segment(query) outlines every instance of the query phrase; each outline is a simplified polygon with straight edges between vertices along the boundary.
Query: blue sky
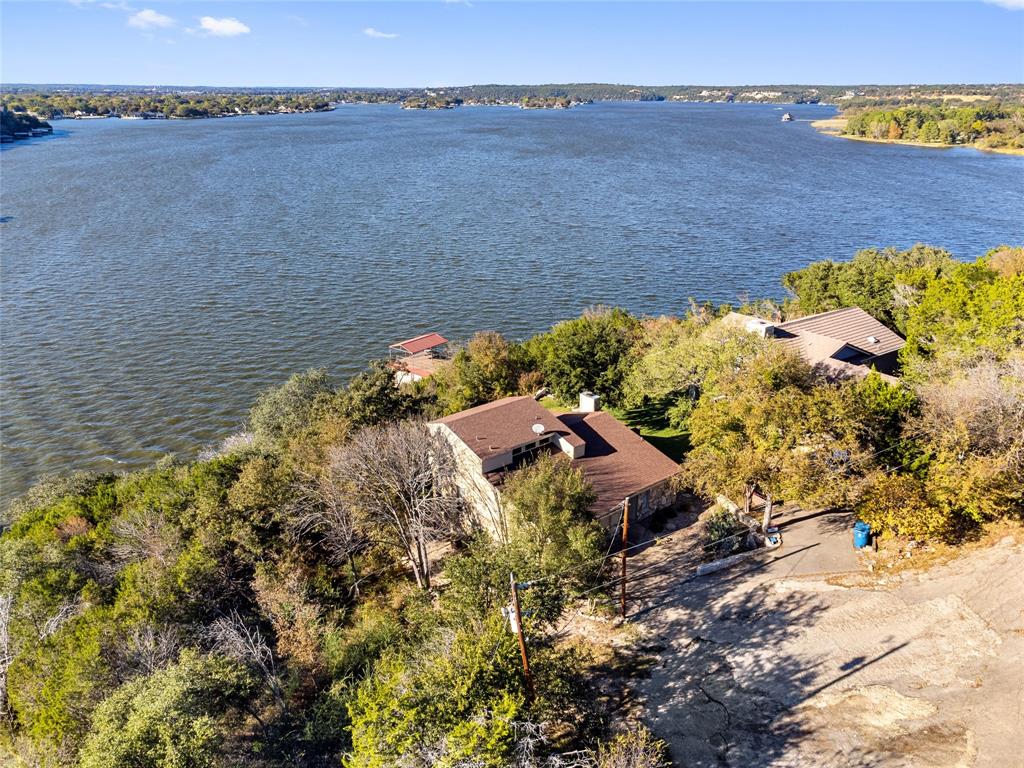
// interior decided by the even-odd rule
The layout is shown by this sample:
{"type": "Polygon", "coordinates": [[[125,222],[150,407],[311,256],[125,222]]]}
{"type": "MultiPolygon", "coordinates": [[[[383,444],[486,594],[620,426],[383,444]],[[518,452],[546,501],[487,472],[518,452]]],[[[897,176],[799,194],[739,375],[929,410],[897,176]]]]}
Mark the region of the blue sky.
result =
{"type": "Polygon", "coordinates": [[[646,84],[821,84],[937,82],[1024,82],[1024,0],[992,2],[711,2],[445,2],[232,2],[128,0],[2,1],[2,82],[157,84],[235,86],[428,86],[480,83],[606,82],[646,84]]]}

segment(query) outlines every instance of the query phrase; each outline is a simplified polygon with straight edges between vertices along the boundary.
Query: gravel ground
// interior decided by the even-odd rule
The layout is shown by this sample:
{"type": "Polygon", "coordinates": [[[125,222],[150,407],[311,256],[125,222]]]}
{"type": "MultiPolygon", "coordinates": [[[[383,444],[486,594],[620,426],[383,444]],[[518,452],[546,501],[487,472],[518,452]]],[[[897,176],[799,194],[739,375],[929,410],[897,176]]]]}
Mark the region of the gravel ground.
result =
{"type": "Polygon", "coordinates": [[[1024,547],[1011,537],[924,572],[877,578],[872,576],[841,579],[794,578],[785,560],[747,564],[703,578],[687,578],[694,528],[688,527],[633,559],[630,567],[637,572],[661,562],[632,589],[632,618],[651,668],[633,686],[640,714],[656,734],[668,742],[676,766],[753,768],[801,766],[933,768],[1024,766],[1024,547]]]}

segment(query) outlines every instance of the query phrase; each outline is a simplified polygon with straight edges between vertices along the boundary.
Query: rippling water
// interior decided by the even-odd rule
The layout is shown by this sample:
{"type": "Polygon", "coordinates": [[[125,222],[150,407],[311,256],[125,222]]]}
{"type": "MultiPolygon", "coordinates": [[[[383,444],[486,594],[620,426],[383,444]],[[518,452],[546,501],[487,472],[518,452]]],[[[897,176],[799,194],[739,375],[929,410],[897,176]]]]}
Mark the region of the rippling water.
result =
{"type": "Polygon", "coordinates": [[[62,121],[56,137],[3,147],[2,160],[2,391],[2,496],[8,500],[46,471],[132,468],[171,452],[191,452],[236,430],[257,392],[298,370],[322,365],[343,378],[386,350],[387,343],[431,329],[459,339],[478,329],[498,329],[515,338],[533,333],[594,303],[618,304],[643,314],[682,311],[689,296],[719,301],[780,293],[779,275],[821,258],[848,258],[859,247],[929,241],[968,259],[998,243],[1022,240],[1024,158],[850,142],[817,134],[805,120],[832,114],[826,107],[787,107],[799,121],[785,124],[771,105],[597,104],[562,112],[479,108],[414,113],[389,106],[343,107],[332,113],[191,121],[62,121]]]}

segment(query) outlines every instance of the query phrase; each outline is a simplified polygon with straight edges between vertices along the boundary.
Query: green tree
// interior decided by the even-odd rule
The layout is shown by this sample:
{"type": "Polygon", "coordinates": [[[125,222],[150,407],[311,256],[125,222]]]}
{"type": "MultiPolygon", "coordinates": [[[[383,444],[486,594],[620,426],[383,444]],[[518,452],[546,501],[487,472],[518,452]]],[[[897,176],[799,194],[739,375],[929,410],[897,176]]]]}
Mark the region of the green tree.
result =
{"type": "Polygon", "coordinates": [[[465,348],[458,351],[450,362],[442,367],[432,378],[443,413],[453,413],[520,392],[520,377],[526,373],[524,355],[518,346],[510,343],[500,334],[493,332],[479,332],[471,339],[465,348]]]}
{"type": "Polygon", "coordinates": [[[952,533],[953,523],[951,516],[928,496],[925,485],[920,479],[907,475],[890,475],[880,474],[872,483],[857,506],[858,517],[870,524],[874,531],[919,539],[946,538],[952,533]]]}
{"type": "Polygon", "coordinates": [[[819,261],[801,270],[785,274],[782,283],[794,298],[786,304],[787,315],[807,315],[852,306],[858,306],[889,327],[902,331],[904,324],[904,307],[911,300],[906,285],[917,286],[923,280],[954,268],[958,262],[946,251],[926,245],[919,244],[905,251],[888,248],[883,250],[867,249],[857,252],[850,262],[819,261]],[[906,275],[914,275],[916,280],[908,280],[906,275]]]}
{"type": "Polygon", "coordinates": [[[482,533],[475,537],[463,556],[448,563],[446,569],[449,585],[443,598],[447,612],[461,622],[478,622],[508,602],[509,574],[514,572],[518,580],[541,580],[522,595],[522,602],[538,623],[550,623],[560,616],[569,590],[591,585],[601,569],[608,535],[589,513],[595,495],[580,470],[564,459],[544,456],[534,464],[519,470],[510,477],[503,489],[504,510],[509,519],[504,540],[499,542],[482,533]]]}
{"type": "Polygon", "coordinates": [[[543,456],[532,465],[516,472],[505,482],[502,498],[510,509],[510,542],[525,548],[523,565],[542,574],[553,573],[600,555],[605,539],[604,529],[590,516],[590,508],[596,498],[582,471],[561,457],[543,456]]]}
{"type": "Polygon", "coordinates": [[[807,392],[814,382],[811,370],[801,359],[778,346],[768,346],[757,357],[704,393],[690,418],[692,449],[682,465],[681,476],[693,488],[711,498],[720,493],[730,497],[742,497],[744,512],[749,515],[754,492],[761,491],[769,501],[765,513],[764,526],[770,521],[771,501],[795,485],[795,467],[807,468],[795,449],[802,446],[824,451],[808,433],[807,392]]]}
{"type": "Polygon", "coordinates": [[[705,387],[713,386],[716,378],[730,373],[754,358],[768,343],[755,334],[731,327],[719,320],[709,322],[692,315],[685,319],[663,318],[645,323],[642,341],[638,344],[637,358],[624,379],[623,396],[626,405],[633,408],[644,407],[652,403],[678,409],[681,403],[690,404],[705,387]]]}
{"type": "Polygon", "coordinates": [[[352,755],[345,760],[346,768],[389,768],[394,765],[423,766],[454,766],[467,759],[487,768],[501,768],[510,760],[514,743],[513,721],[526,719],[525,694],[516,640],[500,617],[493,617],[482,632],[459,631],[430,638],[410,656],[391,652],[377,662],[372,673],[359,687],[348,711],[352,724],[352,755]]]}
{"type": "Polygon", "coordinates": [[[640,335],[641,325],[637,319],[621,309],[596,308],[585,312],[581,317],[555,325],[550,332],[527,343],[526,351],[536,359],[546,384],[557,397],[567,402],[574,401],[581,391],[588,390],[600,393],[610,405],[619,402],[623,380],[632,362],[631,352],[640,335]]]}
{"type": "Polygon", "coordinates": [[[940,137],[939,124],[933,120],[927,120],[922,126],[918,136],[919,140],[924,143],[935,143],[939,141],[940,137]]]}
{"type": "Polygon", "coordinates": [[[337,398],[336,407],[354,429],[378,425],[402,419],[411,414],[412,404],[410,397],[399,390],[395,383],[394,372],[384,361],[373,361],[367,369],[354,377],[337,398]]]}
{"type": "MultiPolygon", "coordinates": [[[[884,460],[895,459],[905,454],[899,448],[904,445],[904,424],[918,412],[918,400],[913,390],[904,385],[894,385],[884,381],[877,372],[872,371],[867,377],[849,385],[853,399],[846,413],[841,417],[848,420],[850,425],[863,445],[874,453],[895,453],[884,460]]],[[[895,465],[901,461],[890,461],[895,465]]]]}
{"type": "Polygon", "coordinates": [[[269,389],[260,395],[249,414],[250,425],[257,438],[272,443],[279,442],[298,435],[312,425],[317,404],[334,393],[328,373],[321,369],[310,369],[304,373],[291,376],[283,385],[269,389]]]}
{"type": "Polygon", "coordinates": [[[973,354],[986,352],[1001,356],[1024,345],[1024,275],[1002,276],[982,260],[973,264],[962,264],[928,282],[917,300],[909,307],[906,326],[907,343],[901,351],[901,359],[908,363],[916,357],[929,357],[939,352],[948,353],[954,351],[973,354]]]}
{"type": "Polygon", "coordinates": [[[245,670],[226,658],[215,656],[201,656],[185,650],[176,664],[123,685],[98,706],[92,718],[92,727],[83,745],[80,763],[81,768],[208,768],[228,764],[218,750],[226,737],[229,726],[226,718],[245,704],[256,689],[256,682],[245,670]]]}

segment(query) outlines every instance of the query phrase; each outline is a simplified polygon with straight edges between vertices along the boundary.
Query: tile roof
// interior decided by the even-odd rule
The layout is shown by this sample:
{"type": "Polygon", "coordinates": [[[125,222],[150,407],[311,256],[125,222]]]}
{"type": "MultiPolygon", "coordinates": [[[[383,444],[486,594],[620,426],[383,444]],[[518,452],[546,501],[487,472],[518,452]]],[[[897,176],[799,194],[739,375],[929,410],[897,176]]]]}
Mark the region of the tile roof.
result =
{"type": "Polygon", "coordinates": [[[858,307],[848,307],[799,318],[775,325],[775,338],[784,343],[794,346],[811,360],[816,361],[827,359],[844,346],[850,346],[870,356],[883,355],[900,349],[904,343],[904,339],[858,307]],[[840,342],[836,348],[828,351],[834,342],[840,342]]]}

